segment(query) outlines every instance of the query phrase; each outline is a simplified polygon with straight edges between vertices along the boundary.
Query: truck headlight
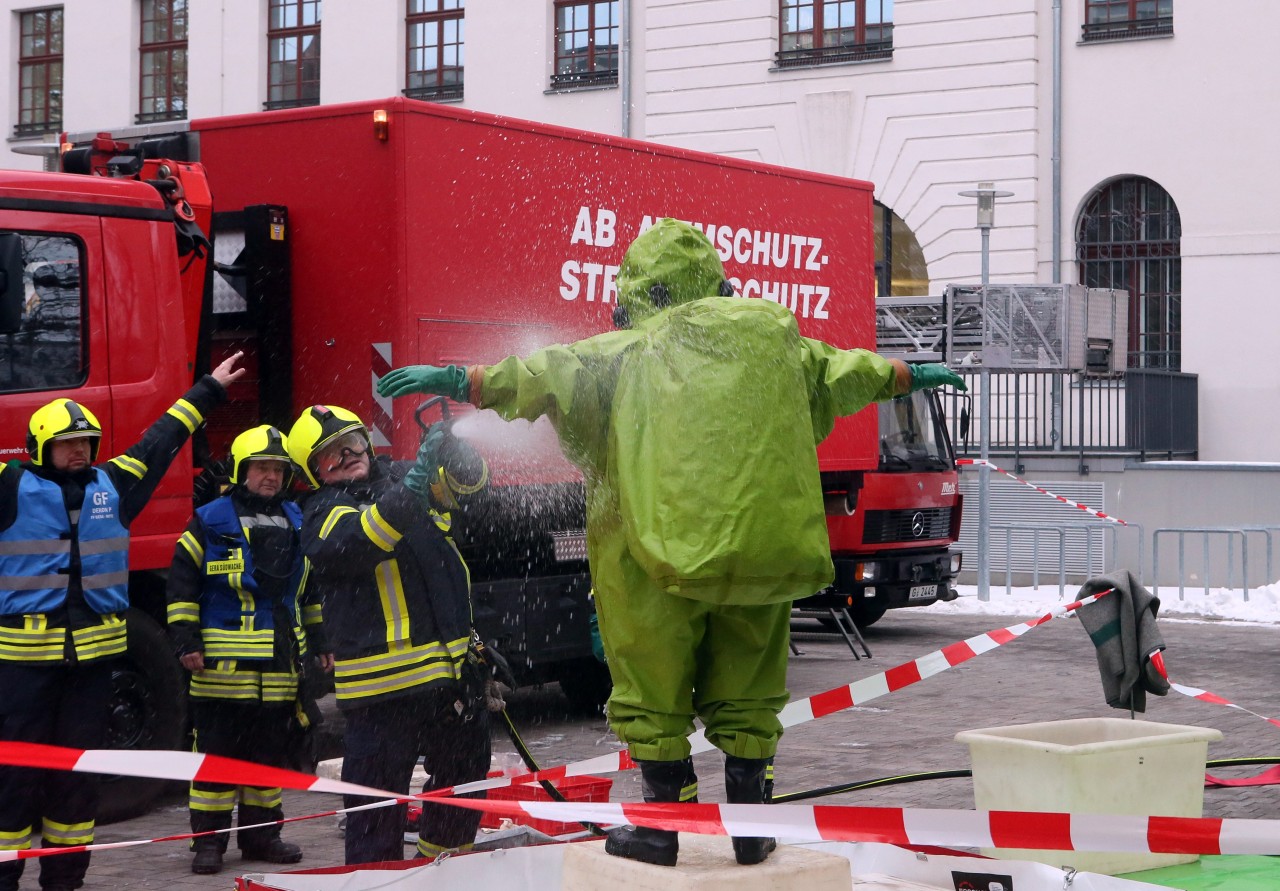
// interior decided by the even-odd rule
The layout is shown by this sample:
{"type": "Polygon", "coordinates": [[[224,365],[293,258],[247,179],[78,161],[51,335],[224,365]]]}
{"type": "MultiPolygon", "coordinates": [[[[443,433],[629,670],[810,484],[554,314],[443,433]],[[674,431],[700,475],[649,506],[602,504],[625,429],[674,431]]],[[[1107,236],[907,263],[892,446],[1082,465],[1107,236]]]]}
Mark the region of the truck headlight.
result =
{"type": "Polygon", "coordinates": [[[954,576],[961,571],[963,556],[962,552],[954,552],[950,554],[950,574],[954,576]]]}
{"type": "Polygon", "coordinates": [[[855,570],[854,574],[855,580],[868,582],[877,580],[879,568],[877,564],[872,562],[855,564],[855,570]]]}

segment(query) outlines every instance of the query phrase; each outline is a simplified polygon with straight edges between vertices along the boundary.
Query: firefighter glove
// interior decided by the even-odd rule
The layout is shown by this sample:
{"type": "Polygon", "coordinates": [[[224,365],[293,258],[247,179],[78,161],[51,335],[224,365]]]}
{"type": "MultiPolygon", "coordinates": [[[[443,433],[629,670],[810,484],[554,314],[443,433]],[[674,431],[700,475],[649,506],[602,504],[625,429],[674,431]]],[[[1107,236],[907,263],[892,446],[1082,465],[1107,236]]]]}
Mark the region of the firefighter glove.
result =
{"type": "Polygon", "coordinates": [[[437,480],[440,470],[440,453],[448,434],[446,422],[440,422],[433,425],[428,431],[419,448],[416,461],[406,474],[404,481],[405,486],[419,496],[424,502],[428,501],[432,487],[437,480]]]}
{"type": "Polygon", "coordinates": [[[911,373],[911,392],[926,389],[949,385],[960,391],[967,391],[967,386],[964,379],[942,364],[913,364],[909,366],[911,373]]]}
{"type": "Polygon", "coordinates": [[[419,393],[442,395],[459,402],[469,402],[469,383],[467,371],[464,367],[454,366],[411,365],[394,369],[381,378],[377,387],[379,395],[386,397],[396,397],[409,394],[419,393]]]}

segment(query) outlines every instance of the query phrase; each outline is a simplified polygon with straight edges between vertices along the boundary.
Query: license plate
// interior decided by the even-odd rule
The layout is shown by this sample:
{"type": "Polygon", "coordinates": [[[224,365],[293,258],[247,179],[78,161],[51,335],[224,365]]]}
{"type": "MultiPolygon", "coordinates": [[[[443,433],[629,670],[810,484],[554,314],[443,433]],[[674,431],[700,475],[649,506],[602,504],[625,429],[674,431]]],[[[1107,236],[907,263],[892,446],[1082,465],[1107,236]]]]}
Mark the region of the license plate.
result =
{"type": "Polygon", "coordinates": [[[909,589],[908,599],[911,600],[932,598],[936,597],[937,588],[936,584],[913,586],[909,589]]]}

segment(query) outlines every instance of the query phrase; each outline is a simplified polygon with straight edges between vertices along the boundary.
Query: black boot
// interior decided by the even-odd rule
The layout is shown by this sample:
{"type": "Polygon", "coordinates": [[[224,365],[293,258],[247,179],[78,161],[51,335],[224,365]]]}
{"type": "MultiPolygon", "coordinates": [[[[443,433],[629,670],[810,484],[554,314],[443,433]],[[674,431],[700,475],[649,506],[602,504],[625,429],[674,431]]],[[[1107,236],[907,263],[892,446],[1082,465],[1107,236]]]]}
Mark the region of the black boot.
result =
{"type": "MultiPolygon", "coordinates": [[[[609,854],[656,865],[675,866],[678,853],[678,832],[641,827],[621,827],[608,831],[605,848],[609,854]]],[[[644,800],[650,803],[697,802],[696,778],[691,758],[679,761],[636,761],[642,773],[642,788],[644,800]]]]}
{"type": "MultiPolygon", "coordinates": [[[[734,804],[761,804],[767,801],[766,789],[771,790],[772,759],[749,759],[726,755],[725,773],[726,795],[728,802],[734,804]]],[[[776,839],[759,837],[736,838],[731,839],[738,864],[749,865],[763,862],[776,847],[776,839]]]]}

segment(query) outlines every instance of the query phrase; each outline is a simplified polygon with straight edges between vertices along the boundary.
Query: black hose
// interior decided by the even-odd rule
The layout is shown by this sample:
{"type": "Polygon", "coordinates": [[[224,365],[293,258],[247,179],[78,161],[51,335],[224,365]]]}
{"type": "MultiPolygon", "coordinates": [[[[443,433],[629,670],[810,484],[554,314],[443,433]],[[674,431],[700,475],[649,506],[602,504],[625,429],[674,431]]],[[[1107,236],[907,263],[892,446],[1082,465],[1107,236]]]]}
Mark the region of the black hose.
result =
{"type": "MultiPolygon", "coordinates": [[[[972,777],[971,769],[937,771],[891,776],[862,781],[851,782],[805,791],[777,794],[772,797],[770,803],[790,803],[830,795],[928,780],[972,777]]],[[[1269,764],[1280,764],[1280,757],[1266,756],[1217,759],[1206,762],[1206,768],[1269,764]]]]}
{"type": "MultiPolygon", "coordinates": [[[[510,739],[525,766],[532,772],[536,773],[541,769],[534,758],[531,752],[521,738],[505,707],[501,713],[510,739]]],[[[553,800],[559,802],[566,802],[567,800],[556,786],[548,780],[541,779],[537,781],[553,800]]],[[[603,836],[607,834],[600,826],[592,822],[584,821],[577,821],[596,836],[603,836]]]]}

